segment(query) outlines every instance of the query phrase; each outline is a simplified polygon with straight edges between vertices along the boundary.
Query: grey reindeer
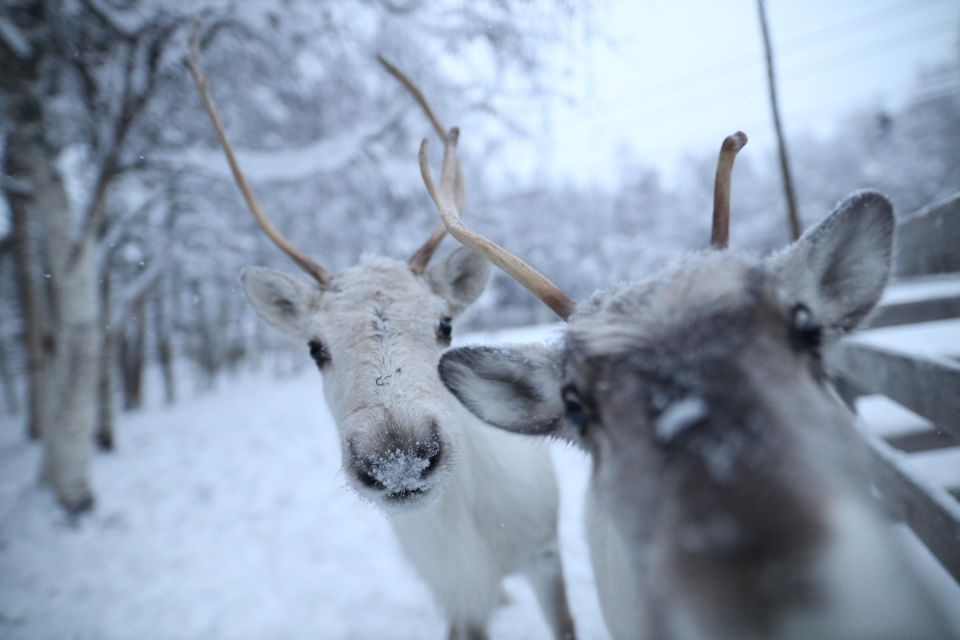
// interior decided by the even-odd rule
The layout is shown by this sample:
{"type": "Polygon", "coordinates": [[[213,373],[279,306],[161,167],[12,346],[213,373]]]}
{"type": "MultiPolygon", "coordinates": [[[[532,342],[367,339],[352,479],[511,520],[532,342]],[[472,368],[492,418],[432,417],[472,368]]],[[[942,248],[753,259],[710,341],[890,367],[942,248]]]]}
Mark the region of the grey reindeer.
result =
{"type": "MultiPolygon", "coordinates": [[[[451,339],[452,319],[475,301],[486,285],[490,268],[484,259],[461,247],[433,266],[428,263],[446,232],[441,226],[407,262],[378,256],[336,274],[328,272],[285,239],[263,213],[241,171],[209,93],[207,79],[200,68],[196,31],[189,61],[198,91],[250,210],[267,236],[313,278],[307,280],[263,267],[245,269],[242,277],[247,297],[260,317],[268,324],[308,346],[323,378],[323,392],[339,431],[344,475],[355,492],[384,511],[406,558],[429,587],[448,624],[450,639],[485,639],[487,621],[501,599],[503,577],[517,572],[528,577],[555,638],[574,639],[574,624],[568,608],[558,545],[558,491],[549,453],[545,444],[489,428],[462,407],[440,382],[436,370],[438,358],[451,339]]],[[[442,138],[445,132],[417,86],[382,57],[380,61],[414,96],[442,138]]],[[[462,180],[456,167],[455,199],[463,206],[462,180]]]]}
{"type": "Polygon", "coordinates": [[[716,178],[713,248],[682,258],[648,279],[600,291],[580,307],[532,267],[463,224],[450,190],[456,158],[456,134],[447,139],[441,188],[435,186],[426,161],[426,140],[419,155],[423,179],[449,232],[464,245],[487,257],[569,322],[559,344],[502,348],[466,347],[446,351],[439,364],[440,378],[468,409],[489,424],[511,432],[559,438],[584,449],[592,460],[586,507],[587,534],[604,620],[614,637],[688,640],[764,638],[895,639],[943,638],[948,634],[942,618],[877,512],[868,489],[866,458],[852,416],[827,382],[822,352],[860,323],[879,300],[890,271],[894,218],[890,202],[878,192],[862,191],[845,198],[828,217],[788,247],[762,260],[725,251],[732,160],[747,138],[740,132],[724,141],[716,178]]]}

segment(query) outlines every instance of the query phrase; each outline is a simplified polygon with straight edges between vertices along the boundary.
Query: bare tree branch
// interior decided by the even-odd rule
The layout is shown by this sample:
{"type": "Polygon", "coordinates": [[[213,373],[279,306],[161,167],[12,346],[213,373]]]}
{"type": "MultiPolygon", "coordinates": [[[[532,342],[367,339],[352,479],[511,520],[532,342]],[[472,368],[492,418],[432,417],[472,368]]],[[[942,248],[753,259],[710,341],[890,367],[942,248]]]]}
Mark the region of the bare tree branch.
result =
{"type": "Polygon", "coordinates": [[[115,327],[120,325],[129,314],[131,309],[141,300],[160,279],[165,269],[159,260],[152,262],[150,266],[139,274],[129,283],[123,289],[119,297],[121,301],[111,315],[110,326],[115,327]]]}
{"type": "Polygon", "coordinates": [[[100,150],[96,176],[91,196],[84,213],[79,235],[75,240],[71,255],[70,262],[75,261],[83,244],[83,239],[97,230],[104,216],[107,191],[113,180],[124,171],[136,166],[136,162],[129,165],[120,165],[120,157],[130,131],[148,103],[155,90],[160,61],[165,47],[185,20],[176,18],[159,25],[151,25],[138,32],[129,43],[129,51],[124,63],[123,84],[119,109],[107,140],[97,140],[100,150]],[[137,65],[141,48],[145,49],[144,70],[145,80],[142,87],[137,87],[137,65]]]}
{"type": "Polygon", "coordinates": [[[105,9],[95,0],[83,0],[83,4],[87,9],[104,27],[113,32],[116,37],[131,43],[135,41],[137,35],[135,31],[131,31],[123,27],[114,21],[109,11],[105,9]]]}
{"type": "Polygon", "coordinates": [[[3,43],[15,56],[21,60],[26,60],[32,57],[34,53],[34,49],[29,40],[11,21],[0,15],[0,43],[3,43]]]}
{"type": "Polygon", "coordinates": [[[0,188],[9,193],[20,196],[25,197],[33,195],[35,191],[34,186],[24,179],[19,179],[6,174],[0,173],[0,188]]]}

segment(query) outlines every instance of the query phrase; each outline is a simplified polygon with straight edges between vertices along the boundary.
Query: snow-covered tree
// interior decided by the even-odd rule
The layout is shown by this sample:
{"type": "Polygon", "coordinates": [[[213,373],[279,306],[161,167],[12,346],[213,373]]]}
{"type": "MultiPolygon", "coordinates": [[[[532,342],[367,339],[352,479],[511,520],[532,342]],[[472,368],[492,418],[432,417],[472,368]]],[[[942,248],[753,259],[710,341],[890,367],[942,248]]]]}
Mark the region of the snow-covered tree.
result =
{"type": "Polygon", "coordinates": [[[405,252],[437,223],[424,201],[411,149],[427,129],[408,97],[374,63],[374,53],[385,53],[414,72],[441,109],[455,102],[462,113],[489,116],[495,108],[488,94],[491,84],[532,76],[540,49],[529,44],[551,38],[550,19],[559,3],[518,9],[499,2],[445,5],[361,1],[321,4],[304,0],[270,4],[208,0],[191,4],[143,0],[13,0],[0,8],[0,107],[3,111],[4,193],[10,209],[19,260],[21,315],[28,355],[32,435],[44,437],[44,477],[67,510],[78,513],[93,505],[90,471],[92,435],[105,447],[112,447],[112,389],[125,389],[129,407],[137,405],[147,349],[155,343],[172,394],[172,334],[180,333],[187,353],[211,376],[244,356],[250,329],[244,326],[235,278],[241,264],[276,260],[239,204],[183,66],[187,25],[203,19],[205,56],[227,124],[250,171],[275,217],[328,263],[336,266],[355,261],[361,251],[405,252]],[[486,83],[459,84],[448,79],[465,76],[440,60],[463,58],[486,70],[486,83]],[[123,385],[112,384],[119,360],[123,385]]]}

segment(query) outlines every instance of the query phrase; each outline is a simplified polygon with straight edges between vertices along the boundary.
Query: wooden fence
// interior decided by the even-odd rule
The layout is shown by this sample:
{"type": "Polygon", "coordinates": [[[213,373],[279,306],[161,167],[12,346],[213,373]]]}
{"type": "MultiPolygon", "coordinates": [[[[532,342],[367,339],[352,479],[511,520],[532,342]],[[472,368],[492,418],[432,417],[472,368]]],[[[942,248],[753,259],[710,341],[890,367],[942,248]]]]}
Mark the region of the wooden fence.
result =
{"type": "Polygon", "coordinates": [[[861,415],[864,435],[873,455],[875,484],[879,495],[894,516],[907,524],[948,572],[960,584],[960,192],[944,202],[900,220],[895,249],[894,280],[867,325],[867,329],[842,342],[829,357],[829,366],[839,374],[842,390],[848,399],[857,398],[856,406],[861,415]],[[956,468],[938,478],[924,473],[924,460],[934,453],[950,462],[955,459],[956,468]]]}

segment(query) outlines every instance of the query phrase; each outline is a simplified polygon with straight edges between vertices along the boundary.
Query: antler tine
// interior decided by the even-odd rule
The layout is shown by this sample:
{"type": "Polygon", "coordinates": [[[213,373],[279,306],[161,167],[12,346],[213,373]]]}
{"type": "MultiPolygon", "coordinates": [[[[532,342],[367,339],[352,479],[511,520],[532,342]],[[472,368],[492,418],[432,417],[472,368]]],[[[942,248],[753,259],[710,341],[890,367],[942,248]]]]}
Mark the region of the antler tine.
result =
{"type": "Polygon", "coordinates": [[[459,131],[455,127],[446,138],[441,186],[438,192],[428,165],[427,152],[428,142],[425,138],[420,145],[419,162],[422,177],[427,190],[435,204],[446,228],[460,243],[481,255],[497,266],[530,291],[563,319],[567,319],[576,309],[576,303],[553,283],[529,265],[492,241],[464,226],[451,194],[458,164],[456,149],[459,131]]]}
{"type": "Polygon", "coordinates": [[[729,238],[729,232],[731,181],[733,167],[736,155],[746,144],[748,140],[747,135],[740,130],[724,138],[720,151],[715,179],[713,216],[711,238],[711,247],[718,249],[724,249],[728,246],[729,238]]]}
{"type": "Polygon", "coordinates": [[[244,198],[249,209],[261,229],[274,244],[285,253],[299,266],[308,273],[323,287],[329,284],[331,278],[329,273],[321,266],[309,258],[288,241],[271,222],[263,212],[251,188],[243,174],[209,92],[208,81],[200,66],[199,39],[201,24],[194,21],[190,42],[188,65],[201,99],[224,152],[235,181],[244,198]]]}
{"type": "Polygon", "coordinates": [[[380,63],[400,84],[404,86],[422,108],[437,134],[441,139],[445,140],[447,132],[432,109],[425,97],[417,85],[401,71],[381,54],[377,54],[376,58],[380,63]]]}
{"type": "MultiPolygon", "coordinates": [[[[426,114],[438,136],[446,144],[448,137],[447,132],[417,85],[407,76],[383,56],[378,54],[377,59],[384,68],[410,93],[426,114]]],[[[422,273],[448,231],[442,224],[428,238],[425,242],[409,259],[409,264],[414,273],[422,273]]],[[[462,170],[458,160],[456,167],[454,201],[458,210],[463,211],[465,199],[462,170]]]]}

